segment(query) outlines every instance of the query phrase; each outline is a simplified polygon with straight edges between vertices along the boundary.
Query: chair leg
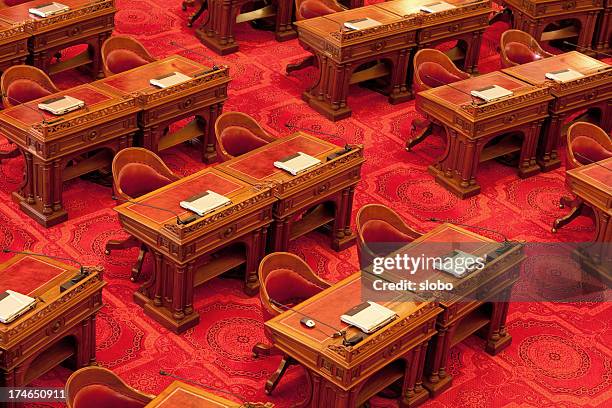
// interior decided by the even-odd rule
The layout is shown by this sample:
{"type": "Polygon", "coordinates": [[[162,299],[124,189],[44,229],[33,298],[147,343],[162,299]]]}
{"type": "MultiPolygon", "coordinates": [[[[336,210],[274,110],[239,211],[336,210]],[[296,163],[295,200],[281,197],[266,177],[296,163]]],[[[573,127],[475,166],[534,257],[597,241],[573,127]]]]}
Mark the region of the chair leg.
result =
{"type": "Polygon", "coordinates": [[[258,358],[261,356],[269,356],[271,355],[274,348],[272,345],[262,343],[258,343],[252,347],[253,358],[258,358]]]}
{"type": "Polygon", "coordinates": [[[189,17],[188,20],[187,26],[191,28],[193,25],[199,18],[207,9],[207,0],[203,0],[201,5],[200,8],[189,17]]]}
{"type": "Polygon", "coordinates": [[[270,396],[271,394],[286,371],[289,366],[297,364],[297,361],[290,357],[291,356],[284,355],[277,370],[266,382],[265,389],[265,393],[270,396]]]}
{"type": "Polygon", "coordinates": [[[130,279],[132,282],[136,282],[140,276],[142,269],[144,258],[147,252],[147,247],[143,244],[141,244],[139,253],[138,258],[135,264],[132,269],[132,273],[131,274],[130,279]]]}
{"type": "Polygon", "coordinates": [[[425,123],[423,127],[417,125],[414,120],[411,126],[412,127],[411,138],[408,139],[406,143],[406,151],[411,151],[412,148],[423,141],[426,138],[433,133],[433,124],[430,122],[425,123]],[[419,126],[421,129],[419,130],[419,126]]]}
{"type": "Polygon", "coordinates": [[[314,66],[316,62],[316,59],[314,55],[308,57],[297,63],[293,64],[288,64],[286,68],[286,74],[288,75],[292,72],[296,71],[312,66],[314,66]]]}
{"type": "Polygon", "coordinates": [[[556,233],[560,227],[561,228],[569,223],[583,213],[584,207],[584,203],[580,202],[573,206],[568,214],[555,220],[553,223],[552,233],[556,233]]]}
{"type": "Polygon", "coordinates": [[[130,236],[130,237],[126,239],[121,241],[117,240],[110,240],[106,243],[105,248],[105,254],[109,256],[112,250],[120,250],[127,249],[141,245],[140,241],[135,238],[130,236]]]}

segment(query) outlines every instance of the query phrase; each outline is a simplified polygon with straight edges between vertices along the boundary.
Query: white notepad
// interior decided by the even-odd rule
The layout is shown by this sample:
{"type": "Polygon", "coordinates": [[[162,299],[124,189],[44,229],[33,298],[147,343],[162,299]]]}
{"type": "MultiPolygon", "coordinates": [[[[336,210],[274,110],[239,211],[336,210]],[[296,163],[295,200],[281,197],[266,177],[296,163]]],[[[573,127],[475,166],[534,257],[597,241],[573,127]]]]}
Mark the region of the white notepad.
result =
{"type": "Polygon", "coordinates": [[[440,1],[422,5],[419,10],[428,13],[434,13],[452,9],[456,8],[457,7],[453,5],[446,2],[440,1]]]}
{"type": "Polygon", "coordinates": [[[366,18],[351,20],[345,22],[343,26],[352,30],[361,30],[373,27],[379,26],[382,24],[375,20],[366,17],[366,18]]]}
{"type": "Polygon", "coordinates": [[[0,322],[6,324],[11,322],[32,308],[37,301],[33,298],[11,290],[7,290],[0,294],[0,322]]]}
{"type": "Polygon", "coordinates": [[[580,78],[584,77],[584,75],[577,71],[576,71],[569,68],[556,71],[552,71],[545,74],[545,78],[553,80],[557,82],[568,82],[580,78]]]}
{"type": "Polygon", "coordinates": [[[62,115],[67,113],[81,108],[85,106],[85,102],[81,100],[74,98],[70,96],[63,96],[45,100],[38,104],[38,108],[49,112],[55,115],[62,115]]]}
{"type": "Polygon", "coordinates": [[[62,3],[52,2],[28,9],[29,13],[43,18],[57,14],[65,12],[70,10],[70,8],[62,3]]]}
{"type": "Polygon", "coordinates": [[[307,170],[308,169],[321,163],[319,159],[316,158],[301,152],[298,152],[294,154],[274,162],[274,166],[281,169],[286,171],[295,176],[307,170]]]}
{"type": "Polygon", "coordinates": [[[179,72],[173,72],[156,78],[150,79],[150,84],[163,89],[192,79],[192,78],[179,72]]]}
{"type": "Polygon", "coordinates": [[[505,97],[512,96],[513,92],[497,85],[491,85],[486,87],[474,90],[471,91],[471,95],[482,99],[488,102],[494,101],[505,97]]]}
{"type": "Polygon", "coordinates": [[[358,328],[365,333],[371,333],[383,327],[397,317],[396,313],[392,310],[376,303],[375,302],[367,301],[351,309],[341,316],[341,321],[358,328]]]}
{"type": "Polygon", "coordinates": [[[481,265],[478,261],[478,257],[460,250],[453,250],[452,252],[441,257],[442,265],[436,265],[436,269],[454,276],[458,278],[461,278],[476,270],[481,265]]]}
{"type": "Polygon", "coordinates": [[[231,200],[229,198],[209,190],[206,191],[206,192],[189,198],[186,200],[180,202],[180,206],[201,216],[211,212],[221,207],[231,204],[231,200]]]}

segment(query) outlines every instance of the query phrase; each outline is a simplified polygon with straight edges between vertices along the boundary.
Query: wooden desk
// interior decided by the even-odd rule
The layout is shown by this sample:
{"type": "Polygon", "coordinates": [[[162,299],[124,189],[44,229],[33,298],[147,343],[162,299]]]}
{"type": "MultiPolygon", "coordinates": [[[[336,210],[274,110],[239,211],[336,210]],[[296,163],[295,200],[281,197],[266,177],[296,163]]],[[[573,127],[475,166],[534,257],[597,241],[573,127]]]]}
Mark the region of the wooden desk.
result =
{"type": "Polygon", "coordinates": [[[28,39],[30,35],[26,30],[24,25],[16,25],[14,26],[8,23],[0,21],[0,73],[4,71],[11,66],[14,65],[24,64],[29,54],[28,49],[28,39]]]}
{"type": "Polygon", "coordinates": [[[124,95],[133,95],[141,111],[137,119],[141,132],[137,144],[155,152],[168,148],[185,141],[198,137],[202,142],[202,160],[208,163],[216,160],[214,124],[227,98],[227,88],[230,80],[228,67],[224,66],[212,72],[210,68],[181,56],[174,55],[163,59],[110,77],[96,82],[96,86],[102,89],[108,89],[124,95]],[[169,88],[161,89],[150,84],[148,80],[177,71],[194,78],[169,88]],[[178,131],[168,135],[168,126],[172,123],[190,116],[195,116],[195,120],[178,131]]]}
{"type": "MultiPolygon", "coordinates": [[[[102,290],[106,283],[102,279],[102,267],[85,267],[89,275],[71,288],[60,294],[60,285],[69,280],[80,272],[75,268],[51,259],[42,258],[25,255],[17,255],[0,265],[0,292],[10,289],[36,298],[41,297],[43,302],[39,300],[35,308],[9,324],[0,324],[0,387],[23,387],[67,360],[74,370],[96,362],[96,339],[95,318],[102,305],[102,290]]],[[[21,403],[1,405],[10,408],[21,406],[21,403]]]]}
{"type": "Polygon", "coordinates": [[[487,0],[472,2],[468,0],[450,0],[457,8],[446,12],[430,14],[419,12],[420,6],[427,4],[429,0],[397,0],[296,22],[300,43],[317,57],[319,77],[312,87],[302,94],[311,107],[331,120],[338,120],[352,115],[347,103],[349,85],[366,80],[389,76],[387,91],[390,103],[399,103],[411,98],[410,84],[412,76],[410,72],[411,52],[412,48],[428,48],[450,40],[459,40],[459,45],[450,52],[450,57],[470,72],[476,71],[482,34],[488,25],[488,15],[491,11],[491,2],[487,0]],[[379,21],[383,26],[357,31],[342,30],[344,22],[367,17],[379,21]],[[366,69],[356,70],[367,63],[376,64],[366,69]]]}
{"type": "Polygon", "coordinates": [[[595,216],[595,222],[596,232],[593,240],[594,244],[591,248],[586,248],[577,254],[582,267],[588,272],[592,273],[601,278],[608,286],[612,284],[612,252],[611,248],[612,238],[612,158],[584,166],[567,171],[567,184],[573,194],[580,198],[592,208],[595,216]]]}
{"type": "Polygon", "coordinates": [[[155,398],[144,407],[147,408],[272,408],[275,406],[271,403],[237,403],[213,394],[202,389],[179,381],[174,381],[155,398]]]}
{"type": "Polygon", "coordinates": [[[70,7],[70,11],[45,18],[40,18],[32,15],[28,12],[29,8],[48,3],[48,0],[35,0],[0,10],[0,20],[12,24],[26,24],[26,29],[31,35],[29,41],[30,63],[35,66],[51,74],[82,66],[87,66],[93,78],[102,76],[102,64],[100,51],[103,43],[111,34],[114,28],[114,16],[116,12],[114,0],[63,0],[62,3],[70,7]],[[80,44],[87,44],[88,49],[75,57],[53,64],[49,63],[53,57],[63,49],[80,44]]]}
{"type": "Polygon", "coordinates": [[[505,69],[503,71],[508,74],[530,84],[539,86],[544,85],[549,86],[554,99],[549,108],[550,116],[546,123],[538,148],[538,162],[543,170],[547,171],[559,167],[561,162],[558,156],[557,148],[561,140],[564,123],[569,115],[583,109],[598,109],[601,119],[599,125],[607,132],[612,131],[612,66],[580,53],[574,51],[542,60],[505,69]],[[564,83],[558,83],[546,79],[544,75],[548,72],[569,68],[585,74],[584,78],[564,83]],[[597,72],[601,69],[608,69],[601,72],[597,72]]]}
{"type": "Polygon", "coordinates": [[[67,220],[67,214],[63,207],[62,196],[63,182],[80,176],[95,170],[109,167],[115,153],[119,150],[132,145],[132,138],[137,129],[137,116],[138,108],[133,98],[100,89],[88,83],[53,95],[0,111],[0,133],[16,144],[21,150],[25,160],[24,180],[17,191],[13,193],[13,197],[23,211],[42,225],[48,227],[67,220]],[[55,116],[37,108],[38,103],[53,96],[72,96],[85,102],[85,107],[61,116],[55,116]]]}
{"type": "Polygon", "coordinates": [[[554,40],[567,40],[573,43],[577,42],[578,47],[590,48],[595,35],[596,23],[598,15],[603,9],[603,0],[501,0],[497,3],[502,4],[512,11],[513,21],[513,28],[527,32],[539,42],[546,42],[554,40]],[[563,27],[550,31],[544,31],[551,24],[560,22],[564,20],[574,20],[579,21],[578,25],[563,27]],[[579,37],[576,42],[575,37],[579,37]]]}
{"type": "Polygon", "coordinates": [[[347,100],[350,84],[358,83],[368,79],[389,76],[388,94],[390,103],[398,103],[410,99],[410,92],[406,83],[406,78],[410,56],[410,50],[416,46],[416,24],[413,20],[405,19],[401,16],[385,10],[374,5],[363,7],[296,22],[300,42],[304,48],[311,51],[316,56],[319,76],[312,86],[303,93],[302,97],[313,109],[334,121],[349,117],[352,111],[348,105],[347,100]],[[357,31],[341,31],[345,21],[366,17],[377,20],[383,26],[357,31]],[[361,65],[371,63],[373,67],[356,71],[361,65]],[[382,59],[387,64],[379,64],[382,59]]]}
{"type": "MultiPolygon", "coordinates": [[[[453,40],[458,41],[457,46],[447,52],[450,58],[465,71],[472,73],[478,71],[478,62],[482,36],[485,30],[489,25],[489,15],[492,11],[491,1],[449,0],[448,2],[457,8],[444,12],[428,14],[419,11],[421,7],[432,2],[428,0],[396,0],[377,4],[378,7],[403,17],[414,19],[419,28],[416,40],[418,49],[433,48],[442,43],[453,40]]],[[[409,64],[409,82],[412,78],[412,64],[409,64]]]]}
{"type": "Polygon", "coordinates": [[[593,45],[596,50],[605,52],[609,52],[612,48],[612,0],[604,0],[604,8],[600,13],[598,19],[596,31],[594,32],[599,34],[595,36],[593,45]]]}
{"type": "Polygon", "coordinates": [[[516,152],[520,152],[518,173],[520,177],[528,177],[537,174],[540,170],[536,162],[536,149],[539,135],[544,121],[548,115],[548,104],[552,100],[548,88],[533,86],[499,72],[494,72],[455,83],[451,86],[442,86],[421,92],[416,96],[416,108],[430,120],[440,123],[446,128],[447,144],[445,152],[429,170],[435,177],[437,182],[463,199],[478,194],[481,188],[476,179],[477,170],[479,163],[516,152]],[[469,94],[473,89],[477,89],[495,84],[515,92],[513,96],[498,101],[476,105],[469,94]]]}
{"type": "MultiPolygon", "coordinates": [[[[428,398],[428,392],[422,386],[423,367],[429,339],[435,334],[435,323],[437,315],[442,311],[435,303],[403,301],[399,296],[395,302],[381,302],[398,313],[398,318],[353,347],[343,347],[341,338],[332,338],[333,330],[319,323],[315,329],[305,328],[300,322],[302,315],[292,311],[285,312],[265,323],[273,338],[273,344],[285,353],[302,364],[310,373],[313,387],[310,406],[321,408],[359,407],[378,392],[395,382],[403,379],[401,407],[415,407],[428,398]]],[[[340,315],[362,302],[361,291],[361,273],[356,273],[293,308],[298,311],[339,329],[343,329],[348,326],[340,321],[340,315]]],[[[351,337],[361,331],[350,327],[346,337],[351,337]]]]}
{"type": "Polygon", "coordinates": [[[285,41],[296,38],[297,34],[292,26],[292,20],[294,4],[294,0],[276,0],[266,7],[249,12],[239,13],[242,7],[254,1],[252,0],[208,0],[208,15],[202,26],[196,30],[196,35],[203,44],[220,55],[224,55],[236,52],[239,48],[233,35],[234,25],[238,23],[251,21],[262,18],[275,17],[275,35],[277,41],[285,41]]]}
{"type": "Polygon", "coordinates": [[[332,247],[336,250],[343,250],[355,242],[356,237],[351,228],[351,215],[355,187],[361,178],[361,167],[364,161],[362,146],[357,146],[349,153],[330,161],[326,161],[326,157],[332,153],[341,150],[338,146],[301,132],[297,132],[232,160],[218,165],[217,169],[253,185],[269,182],[278,201],[274,207],[274,222],[270,235],[271,241],[270,252],[286,251],[290,241],[322,226],[329,225],[332,238],[332,247]],[[273,166],[274,162],[299,151],[304,152],[320,159],[324,163],[296,177],[273,166]]]}
{"type": "Polygon", "coordinates": [[[232,199],[232,205],[217,210],[186,225],[178,225],[175,216],[167,212],[130,203],[123,204],[115,208],[124,229],[145,244],[154,258],[154,272],[134,295],[135,302],[144,308],[145,313],[167,328],[179,333],[198,324],[200,315],[193,310],[193,288],[231,269],[245,265],[245,291],[250,294],[257,292],[259,285],[257,273],[258,264],[264,254],[268,227],[272,220],[272,206],[275,200],[270,189],[263,186],[253,186],[212,168],[208,168],[136,199],[137,202],[157,206],[174,212],[184,219],[190,213],[180,207],[179,202],[209,189],[232,199]]]}
{"type": "MultiPolygon", "coordinates": [[[[438,280],[453,284],[454,290],[437,303],[444,310],[438,317],[436,325],[437,334],[433,338],[429,346],[426,360],[424,385],[434,398],[451,386],[452,376],[446,372],[450,349],[471,335],[483,330],[486,341],[485,350],[493,356],[510,345],[511,337],[507,332],[505,327],[510,295],[514,283],[518,280],[521,262],[525,259],[521,245],[517,244],[514,248],[503,254],[480,270],[460,279],[434,269],[420,269],[414,277],[420,282],[427,280],[434,282],[438,280]]],[[[399,252],[435,257],[447,254],[456,249],[482,257],[500,247],[499,243],[451,224],[442,224],[405,247],[399,252]]],[[[407,277],[398,275],[399,280],[407,277]]]]}

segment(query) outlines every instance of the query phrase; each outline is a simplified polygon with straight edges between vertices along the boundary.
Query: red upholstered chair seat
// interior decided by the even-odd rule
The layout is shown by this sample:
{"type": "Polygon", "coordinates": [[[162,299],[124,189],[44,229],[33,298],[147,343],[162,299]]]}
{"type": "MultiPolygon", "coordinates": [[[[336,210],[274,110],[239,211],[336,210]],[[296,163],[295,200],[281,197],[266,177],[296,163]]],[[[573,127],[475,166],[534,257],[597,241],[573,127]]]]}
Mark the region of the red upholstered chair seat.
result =
{"type": "Polygon", "coordinates": [[[23,78],[14,81],[10,84],[7,90],[7,95],[12,104],[16,104],[25,103],[51,94],[52,92],[48,90],[35,81],[23,78]]]}
{"type": "Polygon", "coordinates": [[[517,64],[524,64],[538,60],[543,59],[540,55],[532,50],[526,45],[522,43],[516,42],[509,42],[505,47],[505,52],[508,59],[517,64]]]}
{"type": "Polygon", "coordinates": [[[313,18],[330,14],[334,13],[337,11],[329,7],[320,0],[305,0],[300,6],[300,14],[306,19],[313,18]]]}
{"type": "Polygon", "coordinates": [[[255,134],[245,127],[239,126],[227,126],[221,133],[220,138],[224,148],[227,152],[229,154],[234,157],[239,156],[267,144],[267,141],[255,135],[255,134]]]}
{"type": "Polygon", "coordinates": [[[446,70],[441,64],[427,61],[419,65],[418,70],[418,74],[423,83],[432,88],[459,81],[464,79],[446,70]]]}
{"type": "Polygon", "coordinates": [[[582,164],[585,165],[612,157],[612,151],[607,150],[607,149],[591,137],[585,136],[577,136],[572,142],[571,148],[574,154],[575,159],[582,164]]]}
{"type": "MultiPolygon", "coordinates": [[[[267,293],[270,299],[282,304],[290,307],[298,304],[321,292],[323,289],[291,269],[282,268],[273,270],[266,276],[264,284],[267,293]]],[[[264,316],[264,320],[269,320],[273,315],[264,316]]],[[[264,314],[266,314],[266,308],[263,308],[264,314]]]]}
{"type": "Polygon", "coordinates": [[[84,387],[78,391],[74,399],[73,404],[73,408],[141,408],[147,404],[120,393],[105,385],[99,384],[93,384],[84,387]]]}
{"type": "Polygon", "coordinates": [[[148,64],[149,62],[136,53],[130,50],[122,49],[117,49],[110,52],[107,57],[106,62],[108,68],[115,74],[119,73],[148,64]]]}
{"type": "Polygon", "coordinates": [[[119,173],[118,178],[118,182],[121,189],[124,193],[133,198],[141,196],[173,182],[170,179],[159,173],[153,168],[147,165],[139,163],[129,163],[124,166],[119,173]]]}

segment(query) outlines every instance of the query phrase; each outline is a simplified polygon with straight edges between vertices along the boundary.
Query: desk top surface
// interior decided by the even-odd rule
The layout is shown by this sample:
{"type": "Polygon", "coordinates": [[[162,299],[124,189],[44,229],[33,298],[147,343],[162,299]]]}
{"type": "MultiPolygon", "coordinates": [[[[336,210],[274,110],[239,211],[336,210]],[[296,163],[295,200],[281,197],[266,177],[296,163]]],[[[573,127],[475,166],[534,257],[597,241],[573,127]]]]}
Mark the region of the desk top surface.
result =
{"type": "Polygon", "coordinates": [[[29,12],[29,9],[38,6],[50,3],[50,0],[34,0],[32,1],[9,7],[0,9],[0,20],[12,23],[37,22],[44,23],[59,20],[63,20],[66,18],[62,14],[70,15],[74,14],[73,12],[77,10],[101,4],[111,6],[114,0],[61,0],[60,3],[70,7],[70,11],[45,18],[34,15],[29,12]]]}
{"type": "Polygon", "coordinates": [[[281,182],[288,181],[296,177],[274,166],[274,162],[286,157],[297,152],[302,152],[315,157],[324,162],[327,155],[340,149],[337,145],[328,142],[302,132],[298,132],[291,135],[281,138],[248,153],[216,166],[220,170],[253,184],[260,183],[266,181],[274,181],[281,182]]]}
{"type": "Polygon", "coordinates": [[[19,254],[11,258],[0,265],[0,292],[10,289],[17,292],[32,296],[38,296],[44,291],[47,284],[56,277],[69,271],[71,275],[79,271],[75,268],[53,259],[19,254]]]}
{"type": "Polygon", "coordinates": [[[612,197],[612,158],[608,158],[608,159],[566,171],[569,177],[582,181],[592,186],[605,194],[609,197],[612,197]]]}
{"type": "Polygon", "coordinates": [[[146,408],[214,408],[239,407],[240,404],[215,395],[200,388],[178,381],[174,381],[155,398],[146,405],[146,408]]]}
{"type": "MultiPolygon", "coordinates": [[[[536,85],[548,82],[554,85],[554,81],[549,80],[545,78],[546,73],[563,69],[569,68],[586,75],[592,75],[597,74],[599,69],[611,67],[610,65],[581,53],[574,51],[557,55],[537,61],[508,68],[501,70],[504,72],[528,83],[536,85]]],[[[568,82],[577,82],[578,80],[568,82]]]]}

